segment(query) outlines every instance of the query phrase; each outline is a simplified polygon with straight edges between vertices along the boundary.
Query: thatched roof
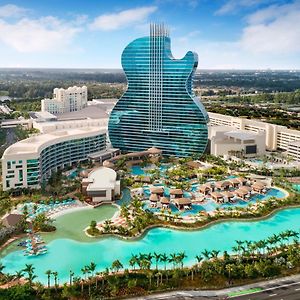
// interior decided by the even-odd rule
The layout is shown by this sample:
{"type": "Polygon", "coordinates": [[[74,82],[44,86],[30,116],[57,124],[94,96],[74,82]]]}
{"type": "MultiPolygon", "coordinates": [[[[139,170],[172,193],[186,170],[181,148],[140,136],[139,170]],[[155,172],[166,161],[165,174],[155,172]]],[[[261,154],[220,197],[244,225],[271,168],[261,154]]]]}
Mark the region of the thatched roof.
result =
{"type": "Polygon", "coordinates": [[[227,187],[231,185],[232,184],[228,181],[220,181],[215,183],[215,187],[219,188],[223,187],[227,187]]]}
{"type": "Polygon", "coordinates": [[[198,169],[203,166],[202,165],[200,162],[194,161],[189,161],[185,164],[188,166],[195,169],[198,169]]]}
{"type": "Polygon", "coordinates": [[[160,201],[162,205],[163,204],[169,204],[170,202],[170,200],[169,199],[165,197],[161,197],[160,201]]]}
{"type": "Polygon", "coordinates": [[[224,197],[230,198],[234,197],[234,194],[233,193],[228,191],[225,191],[221,193],[224,197]]]}
{"type": "Polygon", "coordinates": [[[180,189],[170,189],[170,195],[183,195],[183,191],[180,189]]]}
{"type": "Polygon", "coordinates": [[[149,200],[152,202],[157,202],[158,201],[158,197],[157,194],[151,194],[149,200]]]}
{"type": "Polygon", "coordinates": [[[246,191],[249,192],[253,189],[252,188],[248,186],[244,186],[239,189],[241,189],[246,191]]]}
{"type": "Polygon", "coordinates": [[[164,192],[164,191],[163,187],[154,187],[150,188],[151,193],[154,194],[160,194],[164,192]]]}
{"type": "Polygon", "coordinates": [[[174,203],[178,205],[190,205],[191,203],[191,199],[187,198],[176,198],[175,200],[174,198],[174,203]]]}
{"type": "Polygon", "coordinates": [[[249,192],[244,189],[239,189],[234,192],[234,193],[239,196],[242,195],[243,196],[249,194],[247,193],[249,192]]]}
{"type": "Polygon", "coordinates": [[[242,177],[237,177],[239,178],[235,178],[241,183],[243,183],[247,182],[247,179],[246,179],[242,177]]]}
{"type": "Polygon", "coordinates": [[[159,149],[154,147],[152,147],[150,148],[144,152],[148,152],[150,154],[161,154],[162,152],[163,151],[159,149]]]}
{"type": "Polygon", "coordinates": [[[227,180],[229,181],[229,182],[233,184],[237,184],[241,182],[236,178],[231,178],[227,180]]]}
{"type": "Polygon", "coordinates": [[[211,194],[212,198],[217,198],[215,199],[222,198],[223,198],[223,195],[221,193],[217,192],[212,192],[211,194]]]}
{"type": "Polygon", "coordinates": [[[199,188],[199,189],[201,192],[204,191],[202,192],[206,191],[211,190],[211,187],[205,184],[206,185],[201,185],[199,188]]]}

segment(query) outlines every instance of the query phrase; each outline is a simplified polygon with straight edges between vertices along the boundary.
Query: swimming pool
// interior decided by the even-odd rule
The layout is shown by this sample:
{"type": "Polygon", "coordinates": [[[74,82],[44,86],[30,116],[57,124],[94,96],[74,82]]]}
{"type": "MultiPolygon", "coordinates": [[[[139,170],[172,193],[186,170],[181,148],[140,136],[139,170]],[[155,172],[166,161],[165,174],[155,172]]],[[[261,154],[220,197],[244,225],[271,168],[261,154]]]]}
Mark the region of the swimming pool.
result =
{"type": "Polygon", "coordinates": [[[300,192],[300,184],[293,184],[292,186],[294,190],[300,192]]]}
{"type": "Polygon", "coordinates": [[[91,243],[77,241],[70,238],[59,238],[52,240],[47,246],[49,251],[44,255],[34,257],[24,256],[21,251],[14,251],[3,257],[1,261],[5,267],[5,272],[11,273],[24,268],[25,264],[33,264],[38,280],[46,285],[47,277],[44,272],[49,269],[58,272],[59,282],[63,283],[68,281],[69,274],[69,270],[73,270],[76,276],[82,276],[80,269],[84,266],[89,264],[93,260],[97,265],[97,271],[103,270],[104,268],[109,267],[114,260],[118,259],[123,263],[125,267],[129,267],[128,262],[132,254],[155,252],[160,253],[171,253],[185,251],[187,258],[184,264],[191,265],[195,263],[195,255],[200,254],[205,249],[211,250],[230,251],[236,240],[249,240],[256,241],[288,229],[299,231],[300,208],[286,209],[276,213],[275,215],[268,219],[254,222],[227,222],[219,223],[202,230],[188,231],[184,231],[162,228],[151,229],[142,239],[133,241],[126,241],[111,237],[100,239],[93,239],[91,243]]]}
{"type": "MultiPolygon", "coordinates": [[[[135,176],[143,175],[145,176],[152,175],[146,171],[148,170],[157,168],[156,167],[151,168],[150,166],[142,167],[138,165],[136,165],[131,167],[130,172],[133,175],[137,175],[135,176]]],[[[161,165],[160,165],[159,169],[161,173],[163,173],[171,166],[168,164],[163,164],[161,165]]]]}

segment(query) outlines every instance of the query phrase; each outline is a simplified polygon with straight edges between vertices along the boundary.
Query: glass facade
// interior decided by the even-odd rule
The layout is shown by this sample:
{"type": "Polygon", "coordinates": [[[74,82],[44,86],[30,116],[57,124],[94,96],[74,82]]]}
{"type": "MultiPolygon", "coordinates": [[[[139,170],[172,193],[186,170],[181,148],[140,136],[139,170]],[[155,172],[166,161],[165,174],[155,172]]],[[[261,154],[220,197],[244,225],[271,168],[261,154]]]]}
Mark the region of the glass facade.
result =
{"type": "Polygon", "coordinates": [[[55,144],[48,147],[42,150],[40,157],[40,168],[42,176],[41,175],[42,179],[48,178],[51,170],[55,169],[57,167],[87,159],[87,156],[92,153],[102,150],[106,148],[106,134],[102,134],[96,136],[67,141],[55,144]]]}
{"type": "Polygon", "coordinates": [[[183,157],[195,154],[202,154],[206,149],[208,138],[207,126],[208,116],[202,104],[193,92],[193,76],[198,64],[198,58],[196,53],[190,51],[181,59],[177,60],[173,58],[170,48],[170,39],[165,29],[159,25],[151,25],[150,36],[137,39],[130,43],[122,53],[122,65],[128,80],[128,89],[116,104],[111,113],[108,126],[110,140],[113,146],[124,152],[142,151],[151,147],[156,147],[162,150],[164,155],[172,155],[183,157]]]}

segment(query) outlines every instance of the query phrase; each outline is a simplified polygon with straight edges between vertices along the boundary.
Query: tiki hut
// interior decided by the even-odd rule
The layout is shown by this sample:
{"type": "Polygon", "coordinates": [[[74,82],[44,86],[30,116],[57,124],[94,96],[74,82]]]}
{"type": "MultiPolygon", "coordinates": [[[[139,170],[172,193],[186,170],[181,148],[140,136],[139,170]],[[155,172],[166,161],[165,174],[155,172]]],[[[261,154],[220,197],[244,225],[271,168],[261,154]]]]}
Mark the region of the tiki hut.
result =
{"type": "Polygon", "coordinates": [[[176,198],[175,200],[174,198],[174,203],[178,209],[189,209],[191,206],[191,200],[188,198],[176,198]]]}
{"type": "Polygon", "coordinates": [[[233,187],[238,187],[240,185],[240,181],[236,178],[232,178],[228,180],[231,184],[233,187]]]}
{"type": "Polygon", "coordinates": [[[194,161],[190,161],[185,164],[192,169],[198,169],[202,167],[202,164],[200,162],[194,161]]]}
{"type": "Polygon", "coordinates": [[[247,183],[247,179],[246,179],[242,177],[238,177],[237,179],[241,185],[245,185],[247,183]]]}
{"type": "Polygon", "coordinates": [[[202,185],[199,187],[199,191],[205,195],[206,195],[210,192],[214,190],[211,184],[209,183],[202,185]]]}
{"type": "Polygon", "coordinates": [[[158,198],[157,194],[151,194],[149,198],[150,202],[154,202],[154,203],[158,202],[158,198]]]}
{"type": "Polygon", "coordinates": [[[223,200],[224,198],[222,194],[218,192],[212,192],[211,195],[212,199],[217,202],[219,203],[224,201],[223,200]]]}
{"type": "Polygon", "coordinates": [[[225,191],[221,193],[224,198],[224,199],[228,199],[228,201],[231,201],[235,196],[232,192],[226,191],[225,191]]]}
{"type": "Polygon", "coordinates": [[[252,190],[252,187],[246,186],[242,186],[240,189],[247,191],[249,194],[252,190]]]}
{"type": "Polygon", "coordinates": [[[265,189],[266,185],[264,183],[260,182],[256,182],[252,185],[252,189],[257,192],[262,193],[265,189]]]}
{"type": "Polygon", "coordinates": [[[239,189],[234,192],[236,195],[236,196],[240,198],[245,199],[246,195],[248,195],[249,192],[247,190],[243,189],[239,188],[241,189],[239,189]]]}
{"type": "Polygon", "coordinates": [[[151,195],[152,194],[157,194],[157,196],[162,197],[164,192],[164,191],[163,187],[154,187],[150,188],[151,195]]]}
{"type": "Polygon", "coordinates": [[[164,197],[163,196],[160,200],[161,203],[163,207],[169,207],[170,201],[168,198],[164,197]]]}
{"type": "Polygon", "coordinates": [[[180,189],[170,189],[170,198],[182,198],[183,194],[183,191],[180,189]]]}
{"type": "Polygon", "coordinates": [[[215,188],[219,189],[220,190],[224,190],[228,189],[231,185],[232,184],[228,181],[220,181],[215,183],[215,188]]]}

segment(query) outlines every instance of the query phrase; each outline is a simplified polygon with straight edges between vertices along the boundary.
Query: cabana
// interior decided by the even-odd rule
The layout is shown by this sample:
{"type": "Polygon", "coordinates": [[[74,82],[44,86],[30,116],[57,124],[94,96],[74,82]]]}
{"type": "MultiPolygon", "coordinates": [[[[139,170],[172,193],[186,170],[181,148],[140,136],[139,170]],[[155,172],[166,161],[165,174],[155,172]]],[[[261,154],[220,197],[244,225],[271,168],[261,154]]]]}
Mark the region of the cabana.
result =
{"type": "Polygon", "coordinates": [[[231,184],[233,187],[238,187],[240,185],[240,181],[236,178],[232,178],[228,180],[231,184]]]}
{"type": "Polygon", "coordinates": [[[174,203],[178,209],[190,209],[191,205],[191,200],[188,198],[176,198],[175,200],[174,198],[174,203]]]}
{"type": "Polygon", "coordinates": [[[224,198],[222,194],[218,192],[212,192],[211,195],[212,199],[218,203],[219,203],[223,202],[224,198]]]}
{"type": "Polygon", "coordinates": [[[237,179],[241,185],[245,185],[247,183],[247,179],[246,179],[242,177],[238,177],[237,179]]]}
{"type": "Polygon", "coordinates": [[[224,190],[228,189],[231,185],[232,184],[228,181],[220,181],[215,183],[215,188],[219,189],[220,190],[224,190]]]}
{"type": "Polygon", "coordinates": [[[252,187],[246,186],[242,186],[240,189],[247,191],[249,194],[252,190],[252,187]]]}
{"type": "Polygon", "coordinates": [[[256,182],[252,185],[252,189],[257,192],[259,193],[263,193],[266,189],[266,185],[264,183],[260,182],[256,182]]]}
{"type": "Polygon", "coordinates": [[[157,206],[158,198],[157,194],[151,194],[149,198],[150,202],[150,206],[152,207],[156,207],[157,206]]]}
{"type": "Polygon", "coordinates": [[[232,192],[226,191],[225,191],[221,193],[224,198],[224,199],[228,199],[229,202],[231,202],[231,201],[235,196],[232,192]]]}
{"type": "Polygon", "coordinates": [[[161,203],[163,208],[168,208],[170,203],[170,200],[168,198],[164,197],[163,196],[160,200],[161,203]]]}
{"type": "Polygon", "coordinates": [[[169,194],[170,192],[170,198],[182,198],[183,192],[181,189],[170,189],[169,194]]]}
{"type": "Polygon", "coordinates": [[[151,194],[155,194],[160,197],[162,197],[164,192],[164,191],[163,187],[154,187],[150,188],[150,190],[151,194]]]}
{"type": "Polygon", "coordinates": [[[243,189],[239,188],[241,189],[239,189],[234,192],[237,196],[238,197],[244,199],[245,199],[246,195],[248,195],[249,192],[247,190],[243,189]]]}
{"type": "Polygon", "coordinates": [[[214,190],[211,184],[209,183],[202,185],[199,187],[199,191],[205,195],[206,195],[210,192],[214,190]]]}

